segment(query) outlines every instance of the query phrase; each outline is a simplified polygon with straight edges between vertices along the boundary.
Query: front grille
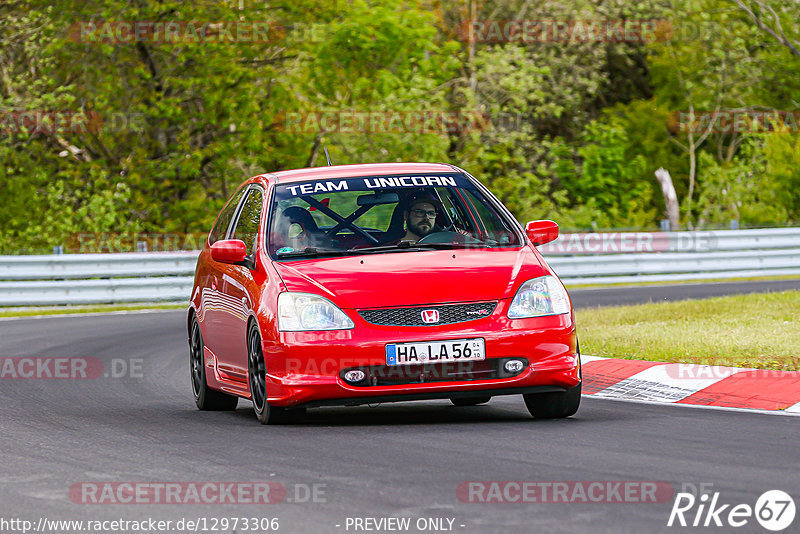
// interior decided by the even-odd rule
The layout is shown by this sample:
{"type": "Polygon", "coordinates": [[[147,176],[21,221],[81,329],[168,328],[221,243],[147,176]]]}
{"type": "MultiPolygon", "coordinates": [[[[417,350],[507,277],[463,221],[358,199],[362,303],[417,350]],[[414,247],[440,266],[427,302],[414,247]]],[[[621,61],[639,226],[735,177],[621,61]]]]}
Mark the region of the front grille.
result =
{"type": "Polygon", "coordinates": [[[340,377],[344,380],[346,371],[358,369],[365,373],[365,379],[358,383],[349,383],[350,385],[361,387],[398,385],[447,381],[452,382],[511,378],[520,374],[528,367],[528,361],[523,358],[501,358],[476,361],[439,363],[440,364],[420,364],[397,366],[380,365],[350,368],[340,371],[340,377]],[[518,372],[511,373],[505,370],[503,366],[509,359],[521,360],[524,364],[523,369],[518,372]]]}
{"type": "Polygon", "coordinates": [[[369,323],[377,325],[396,326],[433,326],[457,323],[488,317],[495,309],[497,302],[482,302],[478,303],[443,305],[435,305],[419,307],[411,307],[380,309],[359,310],[359,315],[369,323]],[[439,321],[431,323],[424,323],[422,317],[422,312],[427,310],[437,310],[439,315],[439,321]]]}

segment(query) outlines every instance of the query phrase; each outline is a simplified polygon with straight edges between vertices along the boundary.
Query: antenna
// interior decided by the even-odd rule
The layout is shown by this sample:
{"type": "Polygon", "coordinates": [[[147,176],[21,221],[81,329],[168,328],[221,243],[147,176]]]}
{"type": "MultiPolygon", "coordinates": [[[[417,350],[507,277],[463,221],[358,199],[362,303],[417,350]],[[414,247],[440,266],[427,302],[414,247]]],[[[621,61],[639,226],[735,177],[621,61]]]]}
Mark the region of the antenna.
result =
{"type": "Polygon", "coordinates": [[[326,157],[328,166],[332,166],[331,160],[328,152],[327,147],[323,147],[326,157]]]}

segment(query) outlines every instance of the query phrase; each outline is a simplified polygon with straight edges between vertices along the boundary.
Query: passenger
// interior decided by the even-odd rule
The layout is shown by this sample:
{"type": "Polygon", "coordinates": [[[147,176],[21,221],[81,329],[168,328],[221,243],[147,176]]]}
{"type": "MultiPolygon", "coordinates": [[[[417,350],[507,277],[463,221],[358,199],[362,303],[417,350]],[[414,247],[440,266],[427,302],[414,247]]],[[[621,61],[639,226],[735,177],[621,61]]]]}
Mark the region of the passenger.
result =
{"type": "Polygon", "coordinates": [[[281,250],[291,251],[302,250],[307,247],[311,247],[318,246],[318,242],[320,238],[320,233],[316,222],[310,212],[303,208],[296,206],[290,206],[283,211],[280,216],[276,225],[276,243],[281,244],[281,250]]]}

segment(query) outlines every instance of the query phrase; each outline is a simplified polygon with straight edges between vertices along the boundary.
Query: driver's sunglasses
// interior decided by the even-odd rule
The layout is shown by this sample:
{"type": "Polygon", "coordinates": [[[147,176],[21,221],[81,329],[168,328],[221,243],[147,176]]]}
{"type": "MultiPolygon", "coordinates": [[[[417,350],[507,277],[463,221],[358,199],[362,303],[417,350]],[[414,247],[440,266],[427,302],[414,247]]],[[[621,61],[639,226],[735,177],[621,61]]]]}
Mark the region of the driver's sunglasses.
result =
{"type": "Polygon", "coordinates": [[[437,214],[438,213],[434,210],[428,211],[420,209],[412,209],[411,212],[412,213],[418,217],[436,218],[437,214]]]}

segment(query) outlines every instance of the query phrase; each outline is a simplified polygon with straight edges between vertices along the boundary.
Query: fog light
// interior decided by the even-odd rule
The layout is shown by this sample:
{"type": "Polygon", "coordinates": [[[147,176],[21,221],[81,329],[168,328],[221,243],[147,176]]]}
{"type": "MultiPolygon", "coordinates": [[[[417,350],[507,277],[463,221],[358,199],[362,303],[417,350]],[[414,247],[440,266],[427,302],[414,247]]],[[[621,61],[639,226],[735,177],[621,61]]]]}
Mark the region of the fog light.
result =
{"type": "Polygon", "coordinates": [[[522,371],[524,367],[524,363],[519,360],[510,360],[504,363],[504,369],[510,373],[518,373],[522,371]]]}
{"type": "Polygon", "coordinates": [[[344,380],[350,383],[356,383],[360,382],[364,380],[366,376],[365,372],[360,370],[350,370],[344,373],[344,380]]]}

